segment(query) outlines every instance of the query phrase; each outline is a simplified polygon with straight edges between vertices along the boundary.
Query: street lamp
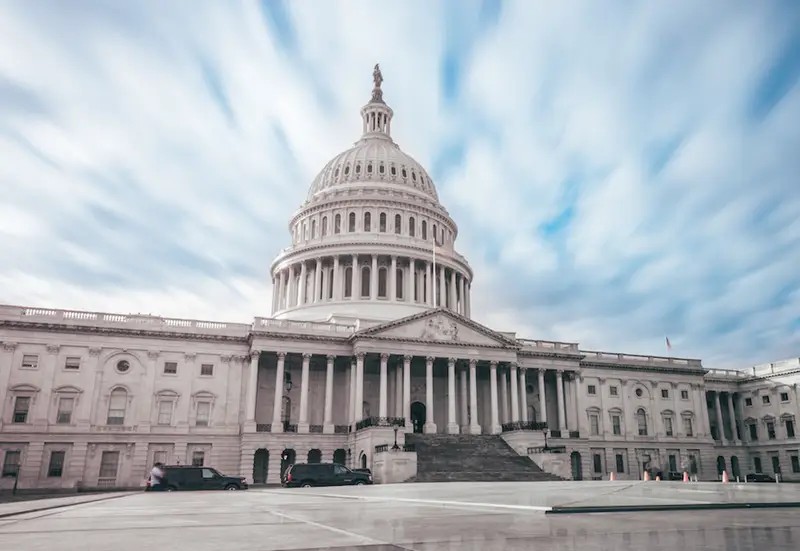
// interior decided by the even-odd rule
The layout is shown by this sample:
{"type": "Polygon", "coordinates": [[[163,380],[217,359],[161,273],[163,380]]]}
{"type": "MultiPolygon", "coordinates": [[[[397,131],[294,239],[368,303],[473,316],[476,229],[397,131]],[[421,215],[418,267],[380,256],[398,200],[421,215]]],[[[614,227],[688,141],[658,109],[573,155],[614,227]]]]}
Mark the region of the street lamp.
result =
{"type": "Polygon", "coordinates": [[[391,450],[395,450],[395,451],[400,449],[397,443],[398,426],[394,425],[394,444],[391,450]]]}
{"type": "Polygon", "coordinates": [[[547,439],[547,434],[548,430],[546,426],[545,427],[541,429],[543,434],[544,440],[544,448],[542,448],[546,451],[548,450],[547,439]]]}

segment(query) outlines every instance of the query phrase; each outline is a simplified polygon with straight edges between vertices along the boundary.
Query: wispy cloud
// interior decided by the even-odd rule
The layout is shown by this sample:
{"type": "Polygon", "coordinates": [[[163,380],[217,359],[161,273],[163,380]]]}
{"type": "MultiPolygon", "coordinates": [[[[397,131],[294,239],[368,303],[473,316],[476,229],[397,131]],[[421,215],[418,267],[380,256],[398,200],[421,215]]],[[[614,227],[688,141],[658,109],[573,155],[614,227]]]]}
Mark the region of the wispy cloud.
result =
{"type": "Polygon", "coordinates": [[[637,6],[572,2],[262,2],[5,2],[0,9],[0,232],[0,302],[242,320],[269,312],[269,262],[288,242],[287,219],[304,198],[317,169],[359,136],[358,108],[368,99],[372,64],[382,62],[386,98],[397,114],[392,130],[402,147],[431,169],[444,204],[460,225],[459,247],[475,268],[474,314],[479,321],[528,336],[578,341],[585,347],[658,354],[667,333],[677,354],[704,358],[708,366],[736,367],[800,354],[800,77],[800,11],[792,2],[757,2],[731,8],[724,2],[647,2],[637,6]]]}

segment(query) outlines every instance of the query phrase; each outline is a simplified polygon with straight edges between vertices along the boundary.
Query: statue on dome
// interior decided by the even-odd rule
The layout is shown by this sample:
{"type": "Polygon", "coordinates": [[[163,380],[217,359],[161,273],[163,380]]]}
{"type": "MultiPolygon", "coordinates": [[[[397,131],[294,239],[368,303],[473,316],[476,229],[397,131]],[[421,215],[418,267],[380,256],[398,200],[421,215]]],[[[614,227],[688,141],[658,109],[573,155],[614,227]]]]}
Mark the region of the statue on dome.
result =
{"type": "Polygon", "coordinates": [[[383,80],[382,74],[378,63],[377,65],[377,62],[374,68],[373,75],[374,84],[376,88],[380,88],[381,84],[383,80]]]}

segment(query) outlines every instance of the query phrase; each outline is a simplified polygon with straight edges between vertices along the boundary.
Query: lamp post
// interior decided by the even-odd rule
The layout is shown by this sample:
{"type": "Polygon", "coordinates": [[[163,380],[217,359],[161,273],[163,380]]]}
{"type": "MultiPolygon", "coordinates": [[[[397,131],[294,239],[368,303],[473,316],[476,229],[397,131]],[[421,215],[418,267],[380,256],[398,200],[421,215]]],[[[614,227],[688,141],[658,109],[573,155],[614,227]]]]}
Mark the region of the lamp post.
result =
{"type": "Polygon", "coordinates": [[[400,449],[397,443],[398,426],[394,425],[394,444],[392,448],[392,450],[396,451],[400,449]]]}
{"type": "Polygon", "coordinates": [[[548,451],[547,436],[547,434],[548,430],[546,426],[542,429],[542,431],[544,439],[544,451],[548,451]]]}

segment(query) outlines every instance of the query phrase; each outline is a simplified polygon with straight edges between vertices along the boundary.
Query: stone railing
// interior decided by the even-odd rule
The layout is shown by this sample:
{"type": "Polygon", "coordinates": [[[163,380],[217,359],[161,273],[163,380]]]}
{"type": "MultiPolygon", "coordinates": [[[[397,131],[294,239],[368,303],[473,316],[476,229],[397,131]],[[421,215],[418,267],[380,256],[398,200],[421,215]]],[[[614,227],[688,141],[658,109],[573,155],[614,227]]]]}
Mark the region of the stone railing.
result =
{"type": "Polygon", "coordinates": [[[382,453],[387,452],[389,448],[389,444],[382,444],[374,447],[374,450],[376,454],[378,453],[382,453]]]}
{"type": "Polygon", "coordinates": [[[290,333],[294,332],[309,333],[320,333],[330,335],[339,335],[345,337],[352,335],[356,331],[356,327],[353,325],[291,320],[256,317],[252,327],[254,331],[263,330],[285,332],[290,333]]]}
{"type": "Polygon", "coordinates": [[[543,350],[562,352],[579,353],[579,345],[576,343],[572,343],[552,341],[518,338],[517,340],[523,347],[530,347],[543,350]]]}
{"type": "Polygon", "coordinates": [[[750,375],[746,372],[737,370],[723,369],[706,369],[706,376],[710,378],[733,379],[737,380],[744,379],[748,378],[750,375]]]}
{"type": "Polygon", "coordinates": [[[541,431],[547,429],[547,422],[519,422],[511,422],[502,424],[501,427],[503,432],[518,431],[522,430],[541,431]]]}
{"type": "Polygon", "coordinates": [[[271,424],[257,424],[256,427],[256,432],[271,432],[271,424]]]}
{"type": "Polygon", "coordinates": [[[334,434],[346,434],[350,432],[350,426],[348,425],[335,425],[334,428],[334,434]]]}
{"type": "Polygon", "coordinates": [[[399,417],[369,417],[356,423],[356,431],[371,427],[405,427],[405,418],[399,417]]]}
{"type": "Polygon", "coordinates": [[[312,433],[319,434],[323,433],[323,425],[310,425],[309,428],[309,433],[312,433]]]}
{"type": "Polygon", "coordinates": [[[554,453],[566,453],[566,446],[541,446],[537,447],[527,447],[527,454],[554,453]]]}
{"type": "Polygon", "coordinates": [[[598,361],[611,364],[621,364],[651,366],[678,367],[698,369],[702,369],[702,362],[698,359],[691,359],[655,356],[603,352],[597,351],[584,351],[580,352],[585,356],[583,361],[598,361]]]}

